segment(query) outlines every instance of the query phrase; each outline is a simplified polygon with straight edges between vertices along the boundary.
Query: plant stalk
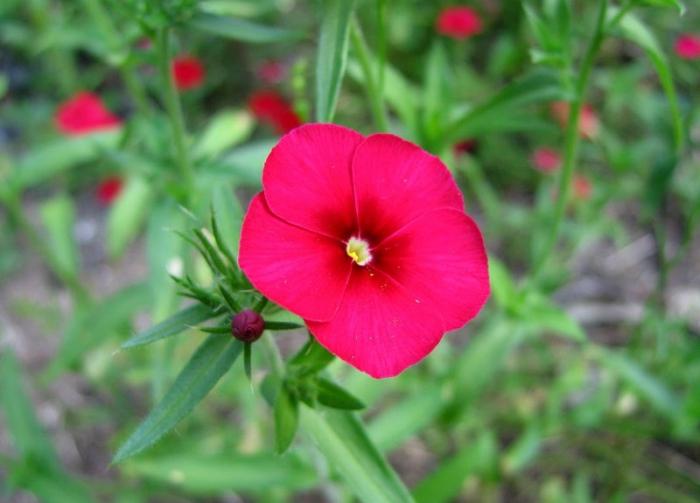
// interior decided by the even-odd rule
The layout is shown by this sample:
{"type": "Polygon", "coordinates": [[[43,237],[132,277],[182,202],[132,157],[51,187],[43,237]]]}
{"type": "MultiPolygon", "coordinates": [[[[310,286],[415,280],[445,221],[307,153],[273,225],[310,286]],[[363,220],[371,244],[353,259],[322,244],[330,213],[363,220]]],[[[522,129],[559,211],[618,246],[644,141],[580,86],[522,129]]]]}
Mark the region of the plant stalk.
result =
{"type": "Polygon", "coordinates": [[[563,165],[559,181],[559,190],[554,212],[553,224],[547,228],[547,239],[533,267],[532,275],[535,281],[539,279],[557,243],[570,194],[572,181],[578,156],[579,139],[579,121],[594,62],[605,36],[608,0],[599,0],[595,30],[585,53],[576,83],[574,100],[570,105],[569,113],[565,136],[565,148],[563,165]]]}

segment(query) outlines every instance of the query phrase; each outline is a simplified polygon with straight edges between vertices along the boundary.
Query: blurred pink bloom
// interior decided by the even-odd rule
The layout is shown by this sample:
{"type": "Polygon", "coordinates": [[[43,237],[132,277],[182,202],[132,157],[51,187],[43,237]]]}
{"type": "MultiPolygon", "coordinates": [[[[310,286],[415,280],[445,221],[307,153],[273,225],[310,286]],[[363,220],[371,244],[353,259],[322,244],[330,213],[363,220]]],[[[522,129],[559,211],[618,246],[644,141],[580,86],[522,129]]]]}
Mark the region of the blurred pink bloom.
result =
{"type": "Polygon", "coordinates": [[[481,19],[477,12],[469,7],[461,6],[456,6],[443,9],[438,16],[436,23],[436,30],[441,34],[456,39],[465,39],[479,33],[482,29],[482,24],[481,19]]]}
{"type": "Polygon", "coordinates": [[[248,107],[256,118],[260,121],[272,127],[279,133],[285,133],[301,125],[302,121],[294,110],[290,103],[288,103],[284,97],[275,91],[258,91],[251,95],[248,101],[248,107]]]}
{"type": "Polygon", "coordinates": [[[181,91],[191,90],[198,87],[203,83],[205,76],[205,68],[199,59],[193,56],[181,55],[173,60],[171,69],[176,86],[181,91]]]}
{"type": "Polygon", "coordinates": [[[542,147],[535,150],[531,158],[532,163],[536,169],[544,173],[550,173],[559,169],[561,165],[562,161],[561,157],[558,151],[550,148],[542,147]]]}
{"type": "Polygon", "coordinates": [[[700,58],[700,36],[689,34],[683,34],[677,38],[675,45],[675,52],[680,58],[693,60],[700,58]]]}
{"type": "Polygon", "coordinates": [[[581,201],[585,201],[589,199],[592,193],[592,184],[588,178],[583,175],[579,174],[575,174],[573,180],[573,194],[576,199],[581,201]]]}
{"type": "Polygon", "coordinates": [[[98,185],[96,193],[97,200],[102,204],[106,206],[110,205],[118,196],[121,192],[123,185],[122,179],[115,176],[114,177],[110,177],[104,180],[98,185]]]}
{"type": "Polygon", "coordinates": [[[97,131],[116,128],[121,125],[121,121],[118,117],[108,110],[99,96],[90,92],[79,92],[70,99],[59,106],[55,114],[54,121],[59,131],[64,134],[73,136],[87,134],[97,131]]]}
{"type": "MultiPolygon", "coordinates": [[[[590,139],[596,138],[599,132],[599,120],[597,115],[593,108],[588,104],[584,104],[581,110],[579,122],[579,133],[583,138],[590,139]]],[[[550,112],[553,117],[560,125],[563,128],[567,127],[570,105],[567,101],[557,101],[550,104],[550,112]]]]}
{"type": "Polygon", "coordinates": [[[264,62],[260,65],[257,71],[257,75],[260,80],[267,85],[274,85],[283,81],[287,75],[287,67],[281,62],[273,60],[264,62]]]}

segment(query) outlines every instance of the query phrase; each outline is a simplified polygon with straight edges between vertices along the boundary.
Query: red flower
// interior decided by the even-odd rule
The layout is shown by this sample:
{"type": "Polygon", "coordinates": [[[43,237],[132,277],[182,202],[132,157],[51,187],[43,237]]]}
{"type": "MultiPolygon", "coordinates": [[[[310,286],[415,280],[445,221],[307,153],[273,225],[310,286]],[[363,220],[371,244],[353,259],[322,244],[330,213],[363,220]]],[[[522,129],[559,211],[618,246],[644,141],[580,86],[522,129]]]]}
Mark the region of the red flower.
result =
{"type": "Polygon", "coordinates": [[[254,198],[244,220],[239,253],[240,266],[254,286],[273,301],[302,317],[319,343],[352,366],[377,378],[393,376],[425,357],[436,346],[445,332],[462,326],[479,312],[490,293],[487,258],[479,228],[463,210],[463,199],[451,175],[440,160],[401,138],[386,133],[364,137],[351,129],[329,124],[307,124],[282,137],[267,159],[263,172],[263,191],[254,198]]]}
{"type": "Polygon", "coordinates": [[[675,45],[675,51],[678,56],[684,59],[696,59],[700,58],[700,36],[688,34],[683,34],[677,38],[675,45]]]}
{"type": "Polygon", "coordinates": [[[589,199],[592,193],[592,185],[589,179],[583,175],[579,174],[575,174],[573,181],[573,194],[575,198],[579,200],[584,201],[589,199]]]}
{"type": "Polygon", "coordinates": [[[535,168],[540,171],[546,173],[550,173],[559,169],[562,161],[560,155],[556,150],[544,147],[536,149],[532,156],[531,161],[535,168]]]}
{"type": "Polygon", "coordinates": [[[96,192],[97,200],[102,204],[106,206],[111,204],[118,196],[122,189],[123,183],[120,177],[111,177],[104,180],[99,184],[96,192]]]}
{"type": "Polygon", "coordinates": [[[176,58],[172,61],[171,69],[176,86],[179,90],[184,91],[199,87],[203,82],[205,75],[205,69],[201,62],[197,57],[183,55],[176,58]]]}
{"type": "Polygon", "coordinates": [[[107,109],[99,96],[89,92],[79,92],[70,99],[59,106],[54,117],[55,123],[60,132],[67,135],[75,136],[118,127],[121,125],[121,120],[107,109]]]}
{"type": "MultiPolygon", "coordinates": [[[[599,121],[596,113],[592,107],[588,104],[584,104],[581,110],[579,121],[579,134],[584,138],[593,139],[598,136],[599,128],[599,121]]],[[[555,120],[559,123],[562,128],[566,127],[568,121],[570,106],[569,102],[561,101],[557,101],[550,104],[550,111],[555,120]]]]}
{"type": "Polygon", "coordinates": [[[436,28],[439,33],[446,36],[457,39],[465,39],[474,35],[480,32],[482,28],[482,22],[477,12],[468,7],[449,7],[442,10],[439,15],[436,22],[436,28]]]}
{"type": "Polygon", "coordinates": [[[249,98],[248,104],[249,108],[253,114],[258,120],[271,126],[278,132],[282,134],[288,132],[302,124],[301,120],[292,107],[281,95],[274,91],[258,91],[249,98]]]}
{"type": "Polygon", "coordinates": [[[284,64],[278,61],[271,60],[265,62],[258,68],[257,73],[258,78],[267,85],[272,85],[280,83],[286,76],[287,70],[284,64]]]}

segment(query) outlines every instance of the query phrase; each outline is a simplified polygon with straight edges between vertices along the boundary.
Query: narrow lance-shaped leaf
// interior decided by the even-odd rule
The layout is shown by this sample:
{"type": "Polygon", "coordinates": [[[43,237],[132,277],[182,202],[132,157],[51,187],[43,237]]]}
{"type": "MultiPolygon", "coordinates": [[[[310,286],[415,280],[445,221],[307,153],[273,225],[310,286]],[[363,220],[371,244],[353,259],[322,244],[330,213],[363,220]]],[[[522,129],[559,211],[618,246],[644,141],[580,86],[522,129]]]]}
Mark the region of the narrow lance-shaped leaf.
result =
{"type": "Polygon", "coordinates": [[[283,384],[275,397],[274,411],[276,442],[276,449],[279,454],[284,453],[290,446],[295,436],[298,427],[299,413],[299,405],[297,399],[283,384]]]}
{"type": "Polygon", "coordinates": [[[348,50],[349,29],[351,17],[354,6],[354,0],[325,0],[318,47],[318,54],[316,68],[316,117],[319,122],[332,122],[343,76],[345,72],[348,50]]]}
{"type": "Polygon", "coordinates": [[[206,13],[203,12],[196,15],[189,21],[189,25],[198,30],[224,37],[246,42],[257,43],[283,42],[298,39],[302,37],[302,33],[296,31],[280,28],[261,25],[250,21],[206,13]]]}
{"type": "Polygon", "coordinates": [[[203,399],[229,369],[241,352],[243,343],[214,335],[208,338],[197,350],[185,367],[180,373],[172,386],[160,402],[120,448],[114,458],[113,463],[118,463],[150,447],[173,428],[203,399]]]}
{"type": "Polygon", "coordinates": [[[329,463],[345,481],[350,491],[361,501],[376,503],[411,503],[413,498],[396,473],[371,442],[359,420],[351,412],[332,411],[320,412],[303,406],[301,410],[302,426],[329,463]]]}
{"type": "Polygon", "coordinates": [[[145,345],[180,333],[186,329],[217,316],[217,313],[207,306],[196,304],[180,311],[172,316],[121,344],[123,349],[145,345]]]}
{"type": "Polygon", "coordinates": [[[359,410],[366,406],[357,398],[340,386],[325,378],[319,377],[316,381],[316,385],[317,399],[319,403],[328,407],[332,408],[348,410],[359,410]]]}

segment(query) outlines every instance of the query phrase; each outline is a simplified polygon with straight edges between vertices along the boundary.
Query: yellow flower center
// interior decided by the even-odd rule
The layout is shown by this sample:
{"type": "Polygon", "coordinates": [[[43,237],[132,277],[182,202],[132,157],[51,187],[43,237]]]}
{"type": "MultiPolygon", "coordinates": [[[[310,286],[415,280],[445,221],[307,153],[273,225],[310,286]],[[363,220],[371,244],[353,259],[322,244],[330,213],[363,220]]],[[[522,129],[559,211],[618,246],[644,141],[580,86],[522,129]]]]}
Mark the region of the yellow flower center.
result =
{"type": "Polygon", "coordinates": [[[362,239],[353,237],[348,240],[346,247],[346,252],[349,257],[353,259],[354,262],[361,266],[367,265],[372,259],[369,243],[362,239]]]}

